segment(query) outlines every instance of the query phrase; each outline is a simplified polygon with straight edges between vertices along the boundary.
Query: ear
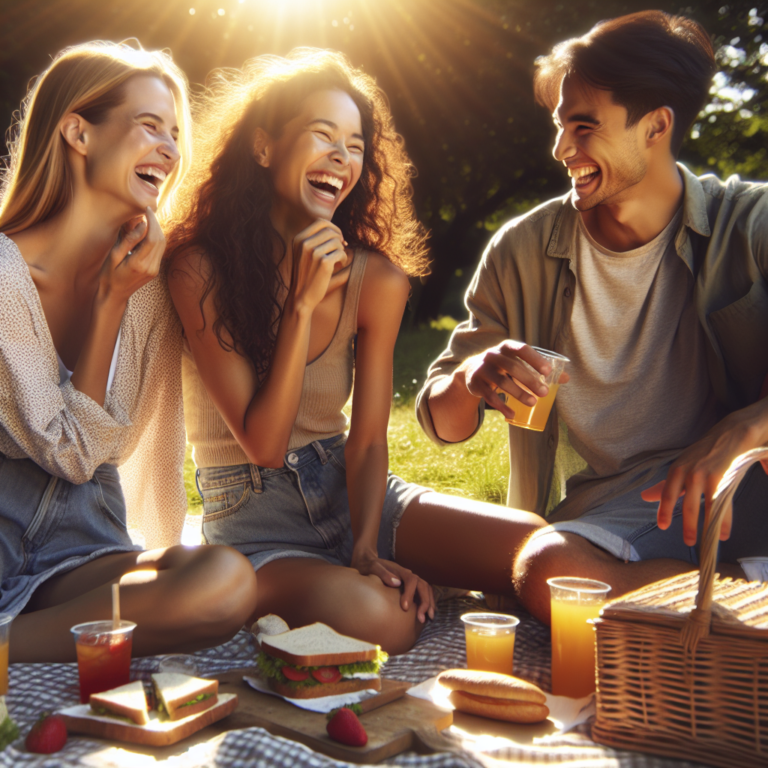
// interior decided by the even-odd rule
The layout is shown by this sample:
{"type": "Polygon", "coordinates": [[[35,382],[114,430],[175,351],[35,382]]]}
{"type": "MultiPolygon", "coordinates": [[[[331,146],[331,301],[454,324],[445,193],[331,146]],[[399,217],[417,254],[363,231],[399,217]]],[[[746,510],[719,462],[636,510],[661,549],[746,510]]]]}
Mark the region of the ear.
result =
{"type": "Polygon", "coordinates": [[[671,139],[674,123],[674,113],[671,108],[664,106],[652,111],[646,115],[647,123],[647,129],[646,136],[647,146],[650,147],[661,142],[666,139],[668,143],[671,139]]]}
{"type": "Polygon", "coordinates": [[[257,128],[253,140],[253,151],[256,162],[264,168],[268,168],[270,164],[272,153],[272,140],[265,130],[261,128],[257,128]]]}
{"type": "Polygon", "coordinates": [[[79,154],[83,156],[87,156],[87,148],[89,132],[89,123],[76,113],[68,113],[62,120],[60,124],[60,132],[66,143],[79,154]]]}

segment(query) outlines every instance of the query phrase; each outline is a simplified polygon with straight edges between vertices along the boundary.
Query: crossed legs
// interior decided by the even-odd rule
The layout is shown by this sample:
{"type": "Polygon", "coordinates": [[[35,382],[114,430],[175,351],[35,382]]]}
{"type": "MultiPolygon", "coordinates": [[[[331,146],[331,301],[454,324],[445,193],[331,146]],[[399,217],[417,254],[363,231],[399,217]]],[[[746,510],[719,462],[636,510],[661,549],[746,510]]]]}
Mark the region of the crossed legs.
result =
{"type": "Polygon", "coordinates": [[[133,644],[133,655],[140,656],[171,652],[188,652],[216,645],[229,639],[238,631],[249,616],[256,598],[256,579],[250,564],[243,556],[230,548],[216,546],[188,548],[177,546],[166,549],[107,555],[47,581],[35,592],[25,612],[15,618],[11,633],[10,662],[67,662],[75,660],[74,644],[69,629],[77,623],[111,618],[111,585],[119,581],[121,588],[121,615],[136,623],[133,644]]]}

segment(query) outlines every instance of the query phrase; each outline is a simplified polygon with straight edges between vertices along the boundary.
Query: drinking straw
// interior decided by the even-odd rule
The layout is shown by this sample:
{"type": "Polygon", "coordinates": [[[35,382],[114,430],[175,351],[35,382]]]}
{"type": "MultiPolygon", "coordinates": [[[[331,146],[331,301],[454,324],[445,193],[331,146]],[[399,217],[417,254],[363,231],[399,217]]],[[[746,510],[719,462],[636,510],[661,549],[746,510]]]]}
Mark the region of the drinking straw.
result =
{"type": "Polygon", "coordinates": [[[113,630],[119,629],[121,624],[120,615],[120,604],[119,583],[114,583],[112,586],[112,612],[113,630]]]}

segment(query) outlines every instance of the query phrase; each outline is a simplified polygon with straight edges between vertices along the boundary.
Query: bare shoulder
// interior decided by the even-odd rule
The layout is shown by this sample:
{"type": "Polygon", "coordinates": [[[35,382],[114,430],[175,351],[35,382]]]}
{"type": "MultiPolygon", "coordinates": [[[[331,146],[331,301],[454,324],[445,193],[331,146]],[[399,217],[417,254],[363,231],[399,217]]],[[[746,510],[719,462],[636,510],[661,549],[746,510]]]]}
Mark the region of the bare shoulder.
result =
{"type": "Polygon", "coordinates": [[[398,267],[381,254],[374,252],[368,252],[365,274],[362,289],[365,292],[377,293],[383,291],[387,293],[390,297],[394,294],[408,294],[410,287],[407,275],[398,267]]]}
{"type": "Polygon", "coordinates": [[[210,262],[206,254],[202,249],[190,248],[173,255],[170,260],[167,271],[169,287],[175,298],[180,298],[184,295],[190,294],[200,296],[210,278],[211,270],[210,262]]]}

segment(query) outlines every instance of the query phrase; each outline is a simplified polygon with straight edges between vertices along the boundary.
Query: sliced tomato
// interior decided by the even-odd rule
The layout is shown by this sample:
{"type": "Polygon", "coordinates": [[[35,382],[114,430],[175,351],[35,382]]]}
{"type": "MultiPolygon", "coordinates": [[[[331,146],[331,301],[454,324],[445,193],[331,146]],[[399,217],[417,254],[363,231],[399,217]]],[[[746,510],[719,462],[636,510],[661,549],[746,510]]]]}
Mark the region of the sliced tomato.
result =
{"type": "Polygon", "coordinates": [[[306,680],[309,676],[309,672],[306,670],[302,670],[289,666],[283,666],[282,671],[286,678],[292,681],[298,682],[306,680]]]}
{"type": "Polygon", "coordinates": [[[321,667],[312,671],[311,674],[319,683],[329,684],[336,683],[342,676],[338,668],[330,666],[331,667],[321,667]]]}

